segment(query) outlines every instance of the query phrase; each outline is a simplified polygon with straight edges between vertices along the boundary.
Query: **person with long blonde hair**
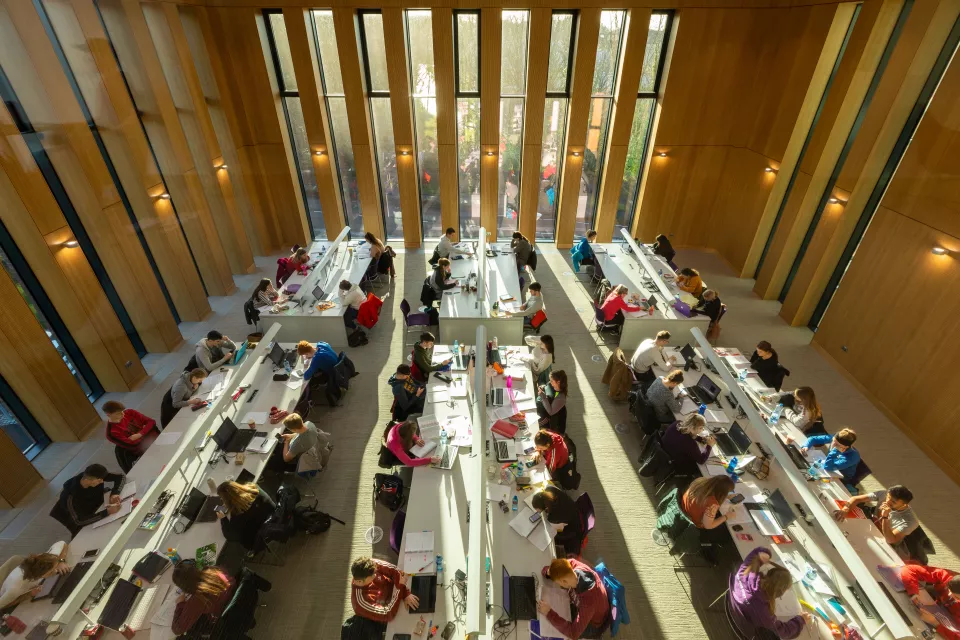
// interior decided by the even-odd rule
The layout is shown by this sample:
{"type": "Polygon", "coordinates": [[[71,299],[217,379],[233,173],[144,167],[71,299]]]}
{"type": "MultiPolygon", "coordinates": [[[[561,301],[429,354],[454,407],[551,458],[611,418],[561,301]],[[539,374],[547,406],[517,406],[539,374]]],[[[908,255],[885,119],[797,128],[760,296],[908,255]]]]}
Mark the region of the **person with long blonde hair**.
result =
{"type": "Polygon", "coordinates": [[[811,614],[805,612],[784,622],[775,615],[776,601],[791,589],[793,581],[789,570],[770,561],[772,552],[767,548],[758,547],[749,553],[734,576],[734,580],[728,595],[731,613],[734,623],[742,637],[757,637],[756,630],[763,629],[773,633],[779,638],[787,640],[798,637],[805,625],[813,622],[811,614]]]}
{"type": "Polygon", "coordinates": [[[697,478],[692,482],[682,497],[682,510],[698,528],[709,530],[714,529],[725,523],[728,518],[729,514],[719,514],[719,507],[726,499],[735,486],[733,480],[726,475],[697,478]]]}
{"type": "Polygon", "coordinates": [[[228,480],[217,487],[217,493],[225,510],[216,512],[225,540],[239,542],[249,551],[255,548],[258,534],[265,521],[273,514],[276,506],[272,498],[254,483],[242,484],[228,480]]]}
{"type": "Polygon", "coordinates": [[[172,625],[172,632],[178,636],[187,632],[199,621],[205,618],[211,626],[229,604],[235,590],[235,582],[222,567],[214,566],[200,569],[194,560],[183,560],[174,567],[172,581],[183,593],[178,597],[172,625]]]}

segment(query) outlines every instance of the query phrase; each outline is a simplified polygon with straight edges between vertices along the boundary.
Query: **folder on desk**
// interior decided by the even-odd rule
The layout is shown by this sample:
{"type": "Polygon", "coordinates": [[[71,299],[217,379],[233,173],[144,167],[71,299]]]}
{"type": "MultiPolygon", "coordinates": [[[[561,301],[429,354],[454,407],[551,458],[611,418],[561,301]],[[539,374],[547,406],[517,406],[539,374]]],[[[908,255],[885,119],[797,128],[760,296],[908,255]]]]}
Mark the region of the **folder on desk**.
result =
{"type": "Polygon", "coordinates": [[[510,422],[501,419],[496,421],[491,427],[492,432],[505,438],[514,438],[518,430],[518,426],[510,422]]]}
{"type": "Polygon", "coordinates": [[[433,531],[421,531],[419,532],[409,532],[405,534],[404,555],[404,572],[411,574],[436,573],[434,548],[435,540],[433,531]]]}

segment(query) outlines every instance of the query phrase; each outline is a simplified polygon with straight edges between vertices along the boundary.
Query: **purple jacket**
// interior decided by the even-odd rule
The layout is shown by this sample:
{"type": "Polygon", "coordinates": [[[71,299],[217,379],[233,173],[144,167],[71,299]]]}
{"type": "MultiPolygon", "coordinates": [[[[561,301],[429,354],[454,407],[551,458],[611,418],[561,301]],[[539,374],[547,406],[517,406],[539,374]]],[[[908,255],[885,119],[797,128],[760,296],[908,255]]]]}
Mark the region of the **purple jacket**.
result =
{"type": "Polygon", "coordinates": [[[786,640],[796,638],[804,628],[804,619],[800,616],[795,616],[785,623],[781,621],[772,613],[766,596],[760,589],[760,573],[744,574],[745,570],[760,552],[771,554],[769,548],[757,547],[747,555],[743,563],[732,577],[729,596],[732,616],[736,625],[744,636],[753,637],[757,629],[762,628],[774,632],[780,638],[786,640]]]}
{"type": "Polygon", "coordinates": [[[678,428],[679,422],[674,422],[667,429],[662,437],[661,446],[674,462],[681,463],[694,463],[705,464],[711,453],[711,447],[707,445],[705,451],[701,451],[696,441],[688,435],[681,433],[678,428]]]}

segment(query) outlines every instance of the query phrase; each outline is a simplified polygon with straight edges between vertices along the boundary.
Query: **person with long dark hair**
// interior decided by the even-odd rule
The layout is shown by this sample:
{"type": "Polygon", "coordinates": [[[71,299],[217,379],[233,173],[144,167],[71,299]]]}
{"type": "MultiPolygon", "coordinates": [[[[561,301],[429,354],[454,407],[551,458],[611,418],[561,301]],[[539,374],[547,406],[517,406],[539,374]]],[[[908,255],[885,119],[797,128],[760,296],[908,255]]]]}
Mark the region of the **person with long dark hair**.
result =
{"type": "Polygon", "coordinates": [[[269,307],[283,301],[283,297],[274,287],[269,278],[262,278],[251,295],[251,299],[256,307],[269,307]]]}
{"type": "Polygon", "coordinates": [[[565,434],[567,413],[566,404],[568,382],[566,373],[562,370],[555,370],[550,373],[548,384],[539,386],[537,400],[537,411],[540,418],[540,427],[561,435],[565,434]]]}
{"type": "Polygon", "coordinates": [[[763,383],[768,387],[774,388],[779,390],[782,378],[779,363],[778,354],[769,341],[763,340],[757,343],[755,350],[750,358],[751,368],[756,372],[763,383]]]}
{"type": "Polygon", "coordinates": [[[575,501],[559,488],[552,485],[548,485],[531,497],[531,504],[536,511],[544,513],[548,522],[560,527],[554,539],[557,544],[562,545],[567,555],[572,556],[579,555],[582,543],[582,526],[579,512],[575,501]]]}
{"type": "Polygon", "coordinates": [[[370,246],[370,256],[372,261],[375,266],[375,272],[382,274],[389,274],[391,278],[396,278],[396,271],[394,265],[394,258],[396,254],[390,246],[385,246],[384,243],[371,232],[366,232],[364,237],[370,246]]]}
{"type": "Polygon", "coordinates": [[[200,569],[194,560],[183,560],[174,567],[172,581],[183,593],[178,597],[172,625],[172,632],[178,636],[185,633],[201,620],[212,629],[213,624],[220,616],[230,601],[235,590],[235,582],[224,569],[214,566],[200,569]]]}

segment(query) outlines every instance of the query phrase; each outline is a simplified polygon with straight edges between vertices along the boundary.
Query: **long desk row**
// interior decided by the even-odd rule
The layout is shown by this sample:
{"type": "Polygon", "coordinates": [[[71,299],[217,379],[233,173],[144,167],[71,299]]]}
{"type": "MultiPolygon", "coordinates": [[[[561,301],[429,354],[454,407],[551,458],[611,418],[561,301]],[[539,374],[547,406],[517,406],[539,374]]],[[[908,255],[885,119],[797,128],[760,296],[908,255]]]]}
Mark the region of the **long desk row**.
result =
{"type": "MultiPolygon", "coordinates": [[[[467,598],[477,598],[486,603],[485,637],[493,637],[510,630],[510,637],[534,640],[538,635],[530,629],[532,621],[500,622],[508,618],[504,608],[504,574],[535,577],[538,597],[557,603],[567,598],[566,592],[545,582],[539,573],[555,556],[553,541],[554,529],[542,520],[526,540],[509,525],[523,510],[535,489],[544,486],[547,475],[542,463],[525,470],[534,479],[530,489],[518,490],[514,479],[496,459],[490,426],[500,417],[511,415],[521,406],[529,409],[528,428],[520,430],[509,444],[532,449],[530,441],[536,430],[536,412],[525,396],[534,397],[535,385],[530,371],[517,357],[530,350],[526,347],[500,348],[508,373],[513,373],[512,386],[518,404],[501,408],[485,406],[485,425],[472,424],[471,372],[453,372],[450,385],[434,377],[429,382],[423,421],[435,418],[440,425],[457,425],[450,442],[463,444],[458,451],[458,459],[450,471],[429,467],[415,467],[409,493],[399,566],[405,573],[416,573],[427,563],[418,558],[414,566],[403,566],[408,540],[424,531],[433,532],[436,555],[442,556],[443,578],[438,580],[438,592],[435,612],[408,611],[404,606],[387,628],[387,639],[403,633],[413,634],[420,619],[442,629],[448,621],[458,626],[458,638],[468,631],[465,620],[467,598]],[[469,559],[469,521],[478,517],[486,520],[485,557],[469,559]],[[482,508],[472,504],[470,498],[480,478],[474,472],[476,455],[483,455],[486,495],[482,508]],[[456,580],[457,571],[468,573],[469,562],[483,562],[483,584],[456,580]],[[472,429],[482,428],[486,442],[483,454],[466,445],[473,438],[472,429]],[[512,501],[517,498],[517,511],[512,510],[512,501]],[[507,506],[506,512],[501,509],[500,500],[507,506]],[[509,629],[514,623],[516,635],[509,629]]],[[[544,617],[539,615],[539,638],[563,638],[544,617]]],[[[506,383],[504,375],[487,376],[487,389],[504,388],[506,383]]],[[[434,362],[450,358],[450,347],[438,345],[434,352],[434,362]]],[[[521,464],[533,458],[529,455],[519,455],[521,464]]],[[[435,564],[422,573],[435,573],[435,564]]]]}
{"type": "MultiPolygon", "coordinates": [[[[728,431],[735,421],[752,440],[747,450],[722,452],[715,446],[707,463],[699,466],[703,475],[723,475],[730,456],[761,455],[760,444],[769,455],[769,475],[763,479],[742,470],[734,492],[744,495],[744,503],[734,506],[724,502],[720,510],[729,514],[726,526],[742,558],[759,545],[772,549],[774,561],[789,569],[794,578],[794,589],[778,600],[776,614],[784,621],[806,610],[799,602],[810,603],[818,612],[799,637],[828,639],[833,637],[827,620],[837,626],[854,624],[866,638],[911,638],[926,629],[906,595],[885,584],[878,566],[900,567],[904,564],[870,519],[845,519],[840,525],[833,520],[837,500],[849,500],[850,494],[838,478],[823,474],[814,479],[792,462],[783,445],[787,435],[802,444],[804,437],[790,415],[783,416],[774,430],[764,419],[774,408],[763,398],[765,390],[751,378],[741,381],[735,374],[734,360],[742,361],[736,349],[713,349],[700,331],[696,330],[698,372],[687,372],[685,382],[692,387],[703,374],[722,390],[715,404],[709,407],[708,429],[728,431]],[[761,532],[745,505],[766,502],[778,489],[796,520],[782,530],[788,540],[778,542],[761,532]]],[[[808,453],[810,463],[823,455],[814,450],[808,453]]]]}
{"type": "MultiPolygon", "coordinates": [[[[196,412],[183,408],[127,475],[127,483],[136,483],[136,498],[141,501],[126,518],[99,527],[87,526],[70,542],[68,563],[72,568],[89,550],[100,550],[99,560],[120,565],[119,578],[129,578],[134,565],[150,551],[164,552],[173,546],[183,558],[193,558],[200,547],[215,543],[218,554],[223,550],[225,541],[218,521],[194,524],[181,533],[175,533],[174,525],[178,520],[174,512],[182,497],[195,487],[208,495],[207,479],[217,484],[234,479],[244,470],[259,478],[270,454],[246,452],[243,464],[235,464],[236,457],[225,458],[216,453],[216,444],[208,439],[203,447],[199,448],[207,433],[218,428],[224,418],[229,418],[242,429],[246,428],[248,415],[255,414],[257,430],[266,432],[270,443],[276,443],[274,436],[282,430],[282,424],[271,425],[265,417],[273,406],[292,412],[301,392],[302,378],[291,377],[288,382],[273,381],[274,365],[267,357],[270,345],[265,339],[239,366],[222,368],[214,385],[200,390],[211,394],[210,399],[233,395],[239,388],[247,388],[237,400],[228,399],[219,412],[217,403],[196,412]],[[111,543],[124,533],[120,529],[137,525],[155,502],[147,494],[155,495],[159,489],[173,493],[163,510],[164,517],[154,530],[137,529],[112,553],[107,556],[111,543]],[[184,445],[188,453],[176,473],[165,473],[167,466],[184,445]]],[[[63,637],[76,638],[91,621],[96,621],[110,597],[110,588],[97,604],[85,611],[69,609],[70,599],[59,612],[49,599],[21,604],[14,614],[31,628],[54,620],[64,625],[63,637]]],[[[172,607],[177,594],[171,583],[173,572],[170,568],[153,584],[144,584],[144,589],[170,587],[164,599],[155,599],[145,627],[136,634],[156,640],[175,637],[169,624],[150,624],[151,617],[165,607],[172,607]]],[[[80,582],[75,592],[82,601],[97,581],[80,582]]],[[[103,638],[122,638],[118,631],[106,629],[103,638]]]]}

